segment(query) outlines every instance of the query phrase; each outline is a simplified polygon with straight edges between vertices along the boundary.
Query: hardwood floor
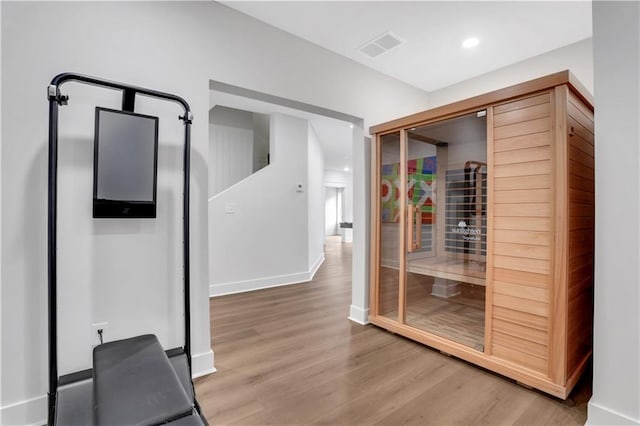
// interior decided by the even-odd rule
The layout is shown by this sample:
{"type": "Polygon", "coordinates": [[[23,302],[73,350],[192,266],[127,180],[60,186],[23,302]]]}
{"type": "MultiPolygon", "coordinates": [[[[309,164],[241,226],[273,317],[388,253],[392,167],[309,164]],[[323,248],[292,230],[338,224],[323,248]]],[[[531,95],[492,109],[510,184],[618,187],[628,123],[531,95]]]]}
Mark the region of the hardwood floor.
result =
{"type": "Polygon", "coordinates": [[[507,379],[373,326],[362,326],[347,320],[351,296],[351,247],[332,240],[325,246],[326,260],[312,282],[214,298],[210,300],[212,340],[217,373],[195,380],[198,399],[211,425],[233,424],[244,425],[364,425],[375,424],[379,425],[530,424],[568,425],[585,423],[586,404],[591,394],[591,377],[585,374],[569,401],[564,402],[518,385],[507,379]]]}
{"type": "MultiPolygon", "coordinates": [[[[461,294],[448,298],[443,298],[431,296],[433,277],[415,273],[407,273],[406,323],[414,327],[482,351],[484,347],[484,318],[485,287],[466,283],[459,283],[461,294]]],[[[382,267],[380,273],[381,279],[380,310],[386,318],[398,321],[398,271],[382,267]]]]}

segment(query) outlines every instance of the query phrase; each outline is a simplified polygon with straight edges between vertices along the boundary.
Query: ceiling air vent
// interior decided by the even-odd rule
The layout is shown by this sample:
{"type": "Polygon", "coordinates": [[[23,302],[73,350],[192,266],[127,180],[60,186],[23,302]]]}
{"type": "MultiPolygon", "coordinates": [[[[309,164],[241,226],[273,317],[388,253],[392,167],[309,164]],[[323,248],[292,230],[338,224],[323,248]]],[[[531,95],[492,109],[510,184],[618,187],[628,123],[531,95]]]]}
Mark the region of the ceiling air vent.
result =
{"type": "Polygon", "coordinates": [[[374,58],[384,53],[396,48],[404,43],[404,41],[395,35],[390,32],[385,32],[372,40],[361,46],[359,50],[364,54],[371,58],[374,58]]]}

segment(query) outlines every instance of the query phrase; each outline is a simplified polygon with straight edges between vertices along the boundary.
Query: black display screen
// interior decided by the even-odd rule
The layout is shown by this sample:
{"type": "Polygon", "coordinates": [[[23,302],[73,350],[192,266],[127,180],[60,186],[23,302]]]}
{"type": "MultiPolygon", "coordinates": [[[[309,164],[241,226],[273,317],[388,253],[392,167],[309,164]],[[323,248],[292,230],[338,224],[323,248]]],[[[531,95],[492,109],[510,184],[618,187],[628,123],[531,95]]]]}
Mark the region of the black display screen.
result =
{"type": "Polygon", "coordinates": [[[95,118],[94,161],[93,212],[93,218],[156,218],[156,211],[157,162],[158,146],[158,118],[134,113],[97,107],[95,118]]]}

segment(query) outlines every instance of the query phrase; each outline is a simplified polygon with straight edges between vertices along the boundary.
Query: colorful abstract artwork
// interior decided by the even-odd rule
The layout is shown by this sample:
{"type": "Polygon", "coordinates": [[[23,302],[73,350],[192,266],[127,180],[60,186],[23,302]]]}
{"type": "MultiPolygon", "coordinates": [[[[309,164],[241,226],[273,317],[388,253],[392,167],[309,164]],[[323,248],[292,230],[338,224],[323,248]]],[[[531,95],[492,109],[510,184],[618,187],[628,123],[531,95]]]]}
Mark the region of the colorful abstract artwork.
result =
{"type": "Polygon", "coordinates": [[[381,197],[382,201],[381,218],[382,222],[397,222],[399,218],[399,201],[398,203],[400,182],[399,177],[399,163],[391,164],[382,165],[381,178],[381,197]]]}
{"type": "MultiPolygon", "coordinates": [[[[419,208],[422,214],[422,224],[432,224],[434,221],[435,207],[435,193],[434,189],[436,174],[436,157],[432,156],[418,159],[409,160],[407,164],[408,178],[408,200],[419,208]]],[[[398,222],[400,209],[399,201],[400,189],[400,174],[399,163],[382,165],[381,176],[381,190],[382,206],[381,215],[382,222],[398,222]]]]}

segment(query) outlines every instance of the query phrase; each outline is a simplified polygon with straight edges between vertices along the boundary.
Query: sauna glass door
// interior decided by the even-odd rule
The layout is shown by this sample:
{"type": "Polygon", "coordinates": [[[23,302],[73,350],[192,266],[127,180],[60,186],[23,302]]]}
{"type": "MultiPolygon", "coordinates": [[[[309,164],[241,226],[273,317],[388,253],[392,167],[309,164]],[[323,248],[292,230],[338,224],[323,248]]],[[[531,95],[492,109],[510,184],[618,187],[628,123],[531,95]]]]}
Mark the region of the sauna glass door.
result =
{"type": "Polygon", "coordinates": [[[401,152],[400,131],[380,136],[377,146],[379,161],[377,175],[379,179],[379,193],[378,206],[379,216],[377,225],[379,226],[377,234],[379,239],[378,249],[377,294],[377,315],[398,321],[399,312],[400,276],[400,255],[401,233],[403,222],[401,215],[402,206],[401,201],[401,170],[400,166],[401,152]]]}
{"type": "Polygon", "coordinates": [[[406,132],[406,154],[404,166],[406,173],[406,241],[404,297],[404,322],[411,326],[482,351],[484,347],[487,207],[486,120],[484,113],[474,113],[463,116],[411,129],[406,132]]]}

